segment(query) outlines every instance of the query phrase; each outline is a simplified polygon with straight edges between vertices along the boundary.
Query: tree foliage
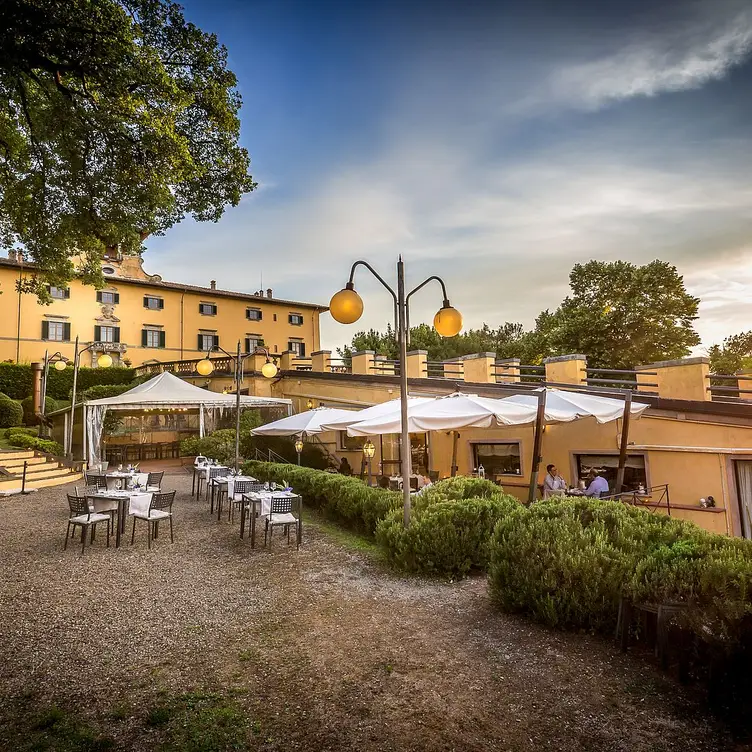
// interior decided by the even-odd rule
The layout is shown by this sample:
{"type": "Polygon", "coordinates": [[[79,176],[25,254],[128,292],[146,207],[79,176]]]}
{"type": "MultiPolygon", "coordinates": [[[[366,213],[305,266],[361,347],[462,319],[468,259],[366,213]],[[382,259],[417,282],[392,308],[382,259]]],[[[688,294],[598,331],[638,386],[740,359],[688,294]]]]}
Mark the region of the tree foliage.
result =
{"type": "MultiPolygon", "coordinates": [[[[410,349],[426,349],[430,360],[444,360],[478,352],[494,352],[497,358],[519,358],[523,364],[540,364],[545,356],[579,353],[587,355],[589,365],[596,367],[627,368],[656,361],[683,357],[700,341],[691,323],[697,318],[698,300],[686,292],[682,278],[673,265],[657,260],[642,267],[624,261],[608,262],[592,261],[574,266],[570,275],[571,293],[555,311],[544,310],[537,318],[534,329],[526,331],[520,323],[506,322],[495,328],[486,324],[445,340],[426,324],[411,328],[410,349]]],[[[351,346],[339,349],[340,357],[350,358],[352,351],[371,350],[392,358],[398,357],[394,330],[389,325],[384,333],[374,330],[358,332],[353,338],[351,346]]]]}
{"type": "Polygon", "coordinates": [[[162,0],[5,0],[0,35],[0,242],[6,249],[21,245],[43,271],[29,288],[40,294],[43,281],[59,285],[73,277],[72,256],[81,257],[83,280],[94,283],[100,282],[99,260],[105,248],[117,246],[122,253],[138,253],[147,234],[161,234],[188,214],[199,220],[218,220],[227,204],[236,205],[244,193],[253,189],[247,152],[238,145],[240,100],[234,75],[227,67],[227,51],[215,38],[185,20],[180,5],[162,0]]]}
{"type": "Polygon", "coordinates": [[[734,374],[740,371],[752,369],[752,330],[727,337],[720,346],[716,344],[707,349],[711,361],[710,366],[712,373],[721,374],[734,374]]]}

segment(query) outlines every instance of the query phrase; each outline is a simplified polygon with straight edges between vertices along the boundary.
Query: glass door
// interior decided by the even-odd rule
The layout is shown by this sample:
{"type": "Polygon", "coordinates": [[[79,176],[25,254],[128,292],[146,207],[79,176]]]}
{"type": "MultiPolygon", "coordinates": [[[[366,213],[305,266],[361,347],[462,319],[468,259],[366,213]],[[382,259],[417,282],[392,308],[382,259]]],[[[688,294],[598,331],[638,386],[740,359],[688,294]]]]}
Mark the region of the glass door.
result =
{"type": "Polygon", "coordinates": [[[739,503],[739,510],[743,537],[747,539],[752,539],[752,461],[744,460],[738,460],[734,462],[737,488],[737,495],[739,503]]]}

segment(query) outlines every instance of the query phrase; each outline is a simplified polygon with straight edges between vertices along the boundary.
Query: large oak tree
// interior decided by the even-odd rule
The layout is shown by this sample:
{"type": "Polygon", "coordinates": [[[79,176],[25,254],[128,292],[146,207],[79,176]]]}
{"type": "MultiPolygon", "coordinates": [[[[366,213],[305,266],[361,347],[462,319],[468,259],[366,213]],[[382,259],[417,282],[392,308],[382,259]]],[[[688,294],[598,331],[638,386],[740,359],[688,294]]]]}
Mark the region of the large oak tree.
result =
{"type": "Polygon", "coordinates": [[[42,283],[62,284],[73,276],[72,256],[83,256],[85,281],[97,282],[102,251],[116,245],[122,253],[139,253],[146,235],[162,233],[188,215],[198,220],[218,220],[227,205],[237,205],[242,195],[253,189],[247,151],[238,145],[240,100],[234,75],[227,67],[227,53],[214,36],[186,21],[180,6],[167,0],[3,0],[0,30],[0,243],[4,248],[21,247],[42,269],[37,291],[43,290],[42,283]]]}

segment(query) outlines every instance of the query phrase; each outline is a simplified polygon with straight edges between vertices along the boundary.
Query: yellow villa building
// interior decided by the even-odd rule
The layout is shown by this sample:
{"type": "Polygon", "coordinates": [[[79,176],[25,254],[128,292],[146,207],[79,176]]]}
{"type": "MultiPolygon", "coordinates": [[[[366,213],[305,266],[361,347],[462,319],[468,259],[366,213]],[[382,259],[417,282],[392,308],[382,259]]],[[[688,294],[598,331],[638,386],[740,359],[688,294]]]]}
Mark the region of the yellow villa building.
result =
{"type": "Polygon", "coordinates": [[[102,264],[106,285],[99,291],[74,279],[66,289],[49,288],[53,301],[50,305],[40,304],[34,295],[17,293],[17,281],[35,276],[36,266],[15,255],[0,260],[0,361],[26,362],[41,361],[46,351],[72,359],[76,336],[83,345],[95,344],[84,356],[83,365],[95,365],[99,354],[109,352],[116,364],[138,366],[145,363],[197,358],[217,344],[233,352],[239,340],[247,352],[262,344],[272,352],[292,351],[302,358],[319,348],[319,314],[327,308],[315,304],[276,299],[271,289],[252,294],[217,289],[215,281],[207,280],[207,287],[165,281],[144,271],[141,257],[105,257],[102,264]]]}

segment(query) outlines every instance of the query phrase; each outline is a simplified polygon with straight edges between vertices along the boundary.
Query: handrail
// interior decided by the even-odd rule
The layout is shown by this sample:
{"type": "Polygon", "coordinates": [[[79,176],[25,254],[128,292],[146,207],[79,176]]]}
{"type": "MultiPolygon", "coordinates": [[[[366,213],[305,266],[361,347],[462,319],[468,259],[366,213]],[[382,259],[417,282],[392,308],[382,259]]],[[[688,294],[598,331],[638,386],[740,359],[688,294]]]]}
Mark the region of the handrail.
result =
{"type": "Polygon", "coordinates": [[[618,501],[640,507],[649,507],[653,513],[661,506],[664,500],[667,511],[667,515],[671,517],[671,511],[669,489],[669,484],[664,484],[647,488],[643,494],[633,490],[601,497],[602,499],[618,501]],[[661,493],[657,501],[647,501],[645,497],[651,497],[659,492],[661,493]]]}

